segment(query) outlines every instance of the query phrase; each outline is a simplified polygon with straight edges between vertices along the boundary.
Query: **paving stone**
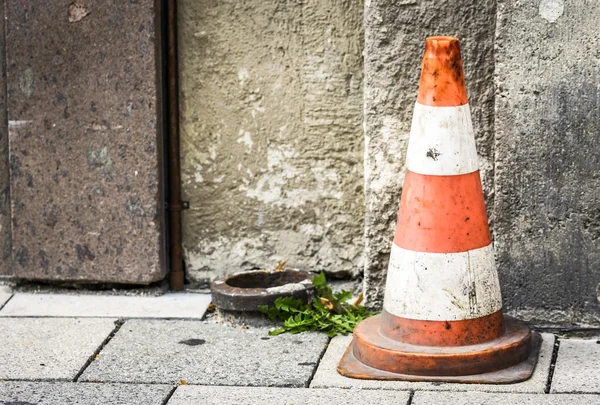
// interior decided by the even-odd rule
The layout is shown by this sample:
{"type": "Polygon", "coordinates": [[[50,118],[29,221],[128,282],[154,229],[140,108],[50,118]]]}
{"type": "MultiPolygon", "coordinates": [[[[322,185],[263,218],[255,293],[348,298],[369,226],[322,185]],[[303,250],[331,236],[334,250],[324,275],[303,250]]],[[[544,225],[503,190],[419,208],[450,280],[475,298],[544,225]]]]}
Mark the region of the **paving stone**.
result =
{"type": "Polygon", "coordinates": [[[0,322],[0,379],[23,380],[72,380],[115,327],[116,319],[70,318],[2,318],[0,322]]]}
{"type": "Polygon", "coordinates": [[[13,381],[9,382],[0,382],[0,404],[27,405],[31,404],[56,405],[71,404],[76,405],[94,405],[99,404],[124,405],[128,404],[135,405],[158,405],[163,404],[172,388],[170,385],[151,385],[113,384],[97,384],[62,382],[36,382],[13,381]]]}
{"type": "Polygon", "coordinates": [[[216,385],[271,386],[302,387],[308,383],[328,340],[324,334],[308,333],[270,337],[266,328],[243,329],[232,325],[195,321],[130,320],[126,322],[81,377],[81,381],[100,382],[173,383],[183,379],[190,384],[216,385]]]}
{"type": "Polygon", "coordinates": [[[517,392],[524,393],[543,393],[546,387],[555,337],[551,334],[542,334],[543,341],[537,366],[531,378],[521,383],[492,385],[493,384],[468,384],[444,383],[368,380],[362,380],[345,377],[339,374],[336,369],[338,363],[351,341],[352,336],[339,336],[332,339],[324,356],[319,365],[311,384],[311,388],[328,388],[332,387],[345,388],[404,390],[459,391],[517,392]]]}
{"type": "Polygon", "coordinates": [[[339,405],[356,404],[387,404],[402,405],[408,403],[409,392],[386,392],[367,390],[320,389],[247,387],[221,387],[191,386],[179,386],[169,401],[167,405],[185,405],[208,404],[231,405],[250,404],[287,405],[300,404],[304,405],[317,404],[339,405]]]}
{"type": "Polygon", "coordinates": [[[561,341],[551,387],[551,392],[556,393],[600,393],[600,337],[592,340],[586,340],[566,339],[561,341]]]}
{"type": "Polygon", "coordinates": [[[9,303],[0,312],[0,316],[79,317],[113,317],[136,318],[146,317],[157,318],[190,318],[201,319],[211,301],[211,296],[207,294],[167,294],[160,296],[126,296],[47,294],[16,293],[9,303]]]}
{"type": "Polygon", "coordinates": [[[600,396],[593,395],[533,394],[518,394],[470,392],[455,393],[427,392],[416,392],[410,405],[454,404],[469,405],[488,405],[492,404],[513,405],[562,405],[566,404],[573,405],[596,405],[600,404],[600,396]]]}
{"type": "Polygon", "coordinates": [[[6,286],[0,286],[0,308],[9,300],[13,293],[12,292],[10,288],[6,286]]]}

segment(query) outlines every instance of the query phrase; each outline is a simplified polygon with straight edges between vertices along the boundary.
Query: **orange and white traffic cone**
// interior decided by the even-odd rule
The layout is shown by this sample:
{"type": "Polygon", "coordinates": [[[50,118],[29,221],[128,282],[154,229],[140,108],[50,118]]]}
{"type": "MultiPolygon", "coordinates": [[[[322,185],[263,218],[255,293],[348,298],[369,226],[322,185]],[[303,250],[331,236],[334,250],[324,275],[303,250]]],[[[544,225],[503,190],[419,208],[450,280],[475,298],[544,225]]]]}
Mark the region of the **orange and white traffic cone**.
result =
{"type": "Polygon", "coordinates": [[[415,106],[406,161],[407,170],[400,205],[396,232],[391,251],[382,314],[363,321],[355,328],[353,341],[338,366],[339,373],[353,378],[502,383],[521,381],[529,378],[535,366],[541,338],[522,322],[503,314],[500,288],[488,226],[458,39],[454,37],[427,37],[417,102],[415,106]]]}

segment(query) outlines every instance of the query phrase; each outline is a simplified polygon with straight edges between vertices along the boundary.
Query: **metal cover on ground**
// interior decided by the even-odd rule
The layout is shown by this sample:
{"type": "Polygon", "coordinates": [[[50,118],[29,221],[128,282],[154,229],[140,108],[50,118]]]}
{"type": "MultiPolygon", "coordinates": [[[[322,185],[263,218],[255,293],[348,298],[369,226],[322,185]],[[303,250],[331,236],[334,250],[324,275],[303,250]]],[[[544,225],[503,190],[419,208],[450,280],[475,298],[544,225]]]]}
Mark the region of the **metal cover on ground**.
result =
{"type": "Polygon", "coordinates": [[[305,333],[295,335],[285,334],[273,337],[268,336],[268,329],[258,328],[245,329],[228,324],[218,324],[205,321],[174,321],[128,320],[101,352],[99,358],[88,367],[81,377],[81,381],[100,382],[164,383],[174,383],[184,379],[188,384],[302,387],[306,386],[329,340],[325,334],[305,333]]]}
{"type": "Polygon", "coordinates": [[[0,373],[0,379],[20,380],[73,380],[89,359],[114,329],[116,319],[70,318],[2,318],[0,322],[0,373]]]}

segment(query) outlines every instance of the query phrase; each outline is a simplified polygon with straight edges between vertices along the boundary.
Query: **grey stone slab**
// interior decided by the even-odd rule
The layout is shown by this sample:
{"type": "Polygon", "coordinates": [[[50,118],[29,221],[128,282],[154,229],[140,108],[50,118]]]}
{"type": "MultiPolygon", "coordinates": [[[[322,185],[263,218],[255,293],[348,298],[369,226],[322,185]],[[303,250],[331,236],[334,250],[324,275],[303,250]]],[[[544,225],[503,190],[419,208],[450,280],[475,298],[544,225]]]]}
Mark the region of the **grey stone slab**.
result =
{"type": "Polygon", "coordinates": [[[131,320],[126,322],[102,351],[98,359],[87,368],[81,377],[81,381],[100,382],[171,383],[184,379],[190,384],[215,385],[281,386],[302,387],[307,384],[328,340],[324,334],[308,333],[293,335],[286,334],[269,338],[267,329],[257,328],[245,329],[228,324],[220,324],[203,321],[177,321],[131,320]]]}
{"type": "Polygon", "coordinates": [[[311,384],[311,388],[359,388],[368,389],[434,391],[462,391],[536,393],[544,393],[546,387],[555,338],[553,334],[542,334],[543,340],[538,363],[531,378],[521,383],[492,385],[493,384],[469,384],[391,381],[365,380],[348,378],[339,374],[336,369],[338,363],[351,341],[352,336],[339,336],[332,339],[324,356],[319,365],[311,384]]]}
{"type": "Polygon", "coordinates": [[[190,318],[201,319],[211,301],[211,296],[207,294],[170,293],[160,296],[79,295],[16,293],[10,301],[0,312],[0,316],[68,317],[92,317],[153,318],[190,318]]]}
{"type": "Polygon", "coordinates": [[[389,254],[394,234],[399,202],[405,173],[405,159],[414,105],[416,98],[426,37],[434,35],[456,35],[460,39],[466,81],[481,170],[484,193],[489,212],[494,203],[494,141],[493,137],[494,109],[494,35],[496,12],[496,0],[484,0],[469,2],[457,0],[445,1],[441,7],[439,2],[412,0],[365,0],[364,17],[365,32],[364,53],[365,199],[365,296],[367,305],[381,307],[383,298],[389,254]]]}
{"type": "Polygon", "coordinates": [[[560,344],[551,386],[551,392],[556,393],[596,393],[600,394],[600,337],[592,340],[582,340],[570,339],[560,340],[560,344]]]}
{"type": "Polygon", "coordinates": [[[600,325],[600,303],[597,299],[597,287],[600,276],[600,213],[597,208],[600,197],[600,150],[598,146],[600,130],[600,99],[598,95],[598,78],[600,74],[600,54],[596,51],[600,36],[598,21],[600,2],[579,0],[562,1],[546,0],[522,2],[510,0],[499,0],[496,39],[496,85],[495,154],[496,164],[494,241],[505,308],[536,323],[572,323],[600,325]]]}
{"type": "Polygon", "coordinates": [[[210,0],[181,0],[179,4],[178,32],[180,57],[182,178],[184,198],[190,202],[190,209],[183,212],[183,238],[187,276],[198,282],[249,268],[273,268],[282,261],[295,268],[326,271],[340,275],[358,275],[363,266],[363,175],[362,86],[363,0],[326,1],[318,0],[291,1],[269,0],[246,2],[217,2],[210,0]]]}
{"type": "Polygon", "coordinates": [[[61,382],[34,382],[12,381],[10,382],[0,382],[0,404],[27,405],[39,404],[44,405],[62,405],[66,404],[81,405],[109,404],[114,405],[163,405],[173,387],[169,385],[144,385],[122,384],[100,384],[61,382]]]}
{"type": "Polygon", "coordinates": [[[6,24],[8,108],[14,273],[19,278],[60,281],[147,284],[164,278],[167,269],[162,265],[164,206],[162,202],[161,159],[160,89],[156,47],[159,42],[155,0],[122,1],[111,3],[100,0],[41,2],[33,0],[9,0],[5,2],[6,24]]]}
{"type": "Polygon", "coordinates": [[[474,405],[492,405],[492,404],[505,405],[596,405],[600,404],[600,396],[593,395],[533,394],[506,394],[492,393],[470,392],[457,393],[425,392],[416,392],[411,402],[411,405],[426,405],[449,404],[474,405]]]}
{"type": "Polygon", "coordinates": [[[12,297],[13,293],[10,287],[0,285],[0,308],[2,308],[7,301],[12,297]]]}
{"type": "Polygon", "coordinates": [[[403,405],[408,403],[409,392],[378,392],[363,390],[321,389],[284,388],[248,387],[221,387],[191,386],[179,386],[169,401],[167,405],[194,405],[198,404],[231,405],[245,404],[284,405],[299,405],[308,404],[312,405],[323,404],[337,405],[358,404],[388,404],[403,405]]]}
{"type": "Polygon", "coordinates": [[[0,120],[0,275],[12,275],[11,244],[11,237],[12,233],[11,228],[9,166],[9,151],[6,102],[6,85],[5,30],[5,10],[3,5],[0,9],[0,120]]]}
{"type": "Polygon", "coordinates": [[[23,380],[72,380],[115,327],[115,319],[43,318],[1,318],[0,323],[0,374],[0,379],[23,380]]]}

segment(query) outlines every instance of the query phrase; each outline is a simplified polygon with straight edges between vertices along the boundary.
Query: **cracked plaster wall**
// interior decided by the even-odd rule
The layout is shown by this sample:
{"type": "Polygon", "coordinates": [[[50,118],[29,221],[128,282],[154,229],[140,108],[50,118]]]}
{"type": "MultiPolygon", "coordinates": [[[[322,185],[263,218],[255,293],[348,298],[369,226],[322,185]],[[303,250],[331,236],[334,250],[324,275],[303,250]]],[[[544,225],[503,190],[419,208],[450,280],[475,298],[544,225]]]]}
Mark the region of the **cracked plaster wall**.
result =
{"type": "Polygon", "coordinates": [[[275,0],[231,1],[183,0],[179,8],[182,169],[184,197],[192,207],[184,212],[184,246],[187,275],[192,281],[199,282],[246,268],[272,268],[285,259],[290,267],[356,276],[363,269],[364,203],[363,198],[362,61],[362,0],[297,1],[275,0]]]}

